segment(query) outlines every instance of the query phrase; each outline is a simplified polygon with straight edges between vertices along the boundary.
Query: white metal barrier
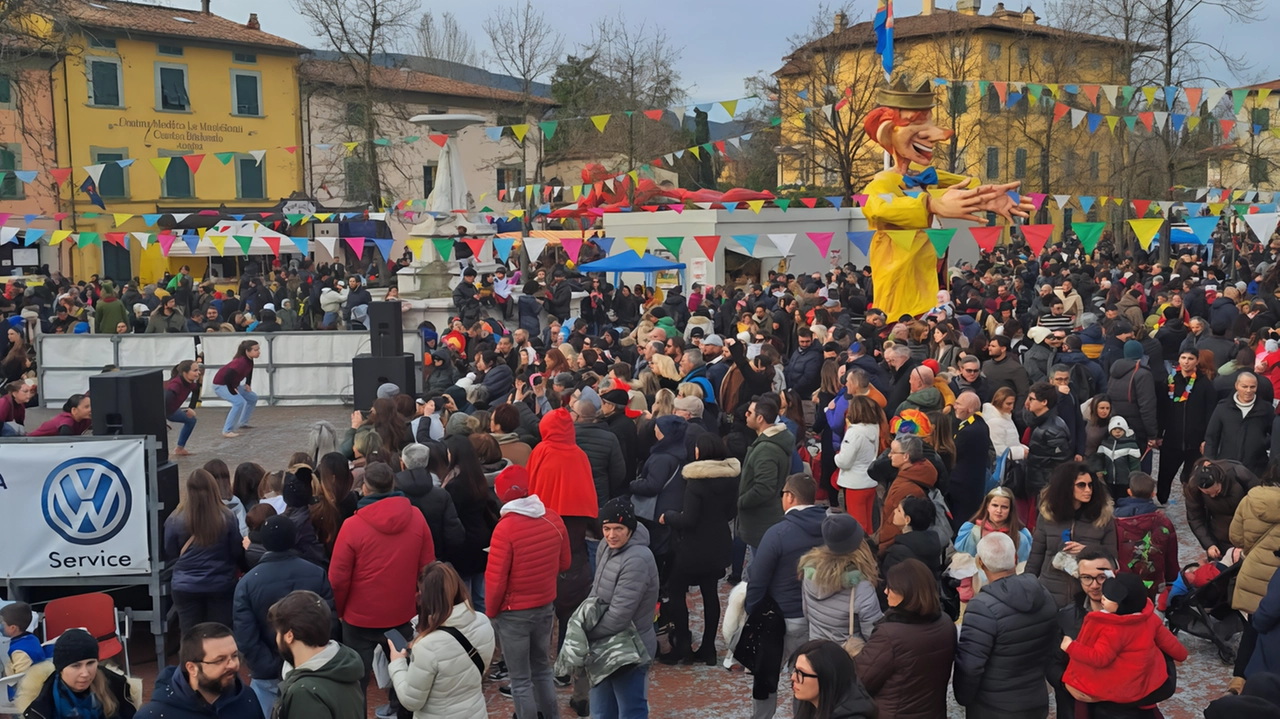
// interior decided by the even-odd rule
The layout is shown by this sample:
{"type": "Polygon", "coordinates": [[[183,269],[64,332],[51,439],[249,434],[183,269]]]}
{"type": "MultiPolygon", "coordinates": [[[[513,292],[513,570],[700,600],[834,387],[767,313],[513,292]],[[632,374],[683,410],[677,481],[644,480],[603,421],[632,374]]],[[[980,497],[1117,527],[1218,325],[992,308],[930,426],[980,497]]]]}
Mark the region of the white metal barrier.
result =
{"type": "MultiPolygon", "coordinates": [[[[230,361],[241,342],[249,338],[260,342],[261,354],[255,362],[253,389],[265,404],[287,406],[312,405],[337,405],[350,402],[353,380],[351,360],[355,355],[369,352],[370,338],[368,331],[308,331],[269,333],[141,334],[109,335],[39,335],[37,345],[39,396],[44,407],[59,408],[71,395],[88,391],[89,378],[110,363],[122,369],[160,369],[166,372],[181,361],[194,358],[202,350],[206,367],[201,402],[210,406],[227,406],[213,392],[213,379],[219,369],[230,361]]],[[[404,349],[420,363],[422,355],[421,335],[414,331],[404,331],[404,349]]]]}

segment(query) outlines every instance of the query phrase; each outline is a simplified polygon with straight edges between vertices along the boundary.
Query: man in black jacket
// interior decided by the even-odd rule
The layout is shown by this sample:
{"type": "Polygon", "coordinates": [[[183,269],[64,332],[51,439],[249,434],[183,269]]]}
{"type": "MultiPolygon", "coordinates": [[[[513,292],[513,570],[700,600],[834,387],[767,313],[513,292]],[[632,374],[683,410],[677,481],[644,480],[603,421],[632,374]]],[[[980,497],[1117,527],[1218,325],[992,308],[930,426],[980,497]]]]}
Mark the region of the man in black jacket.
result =
{"type": "Polygon", "coordinates": [[[453,291],[453,302],[461,320],[466,327],[470,328],[480,317],[481,308],[478,297],[479,293],[475,285],[476,272],[473,268],[469,267],[463,272],[461,281],[456,285],[453,291]]]}
{"type": "Polygon", "coordinates": [[[598,505],[602,506],[612,498],[623,493],[633,477],[625,476],[626,466],[619,441],[608,425],[598,419],[595,404],[588,399],[578,399],[573,408],[577,444],[586,454],[592,469],[592,477],[596,490],[598,505]]]}
{"type": "Polygon", "coordinates": [[[891,383],[889,391],[886,395],[886,412],[890,417],[907,397],[911,394],[910,379],[913,370],[921,365],[911,357],[910,349],[904,344],[899,343],[887,348],[884,353],[885,361],[891,372],[891,383]]]}
{"type": "Polygon", "coordinates": [[[413,506],[422,513],[431,533],[436,556],[440,558],[448,558],[450,548],[459,548],[465,543],[465,531],[449,493],[437,485],[438,481],[427,469],[430,457],[429,450],[425,445],[414,443],[406,446],[401,453],[400,462],[402,469],[395,477],[395,490],[403,492],[413,506]]]}
{"type": "MultiPolygon", "coordinates": [[[[344,319],[349,323],[351,319],[352,310],[361,306],[366,306],[372,302],[372,298],[370,292],[364,287],[362,279],[359,275],[352,275],[348,280],[348,288],[349,290],[346,302],[344,306],[344,319]]],[[[228,315],[224,310],[224,316],[228,315]]]]}
{"type": "Polygon", "coordinates": [[[811,331],[806,327],[801,327],[797,334],[798,347],[791,356],[784,370],[788,388],[794,389],[802,400],[808,401],[819,387],[821,370],[824,361],[822,347],[814,343],[811,331]]]}
{"type": "Polygon", "coordinates": [[[563,269],[557,269],[553,272],[551,285],[548,291],[549,299],[546,305],[547,313],[563,323],[569,316],[573,289],[566,279],[566,275],[563,269]]]}
{"type": "Polygon", "coordinates": [[[280,514],[267,519],[261,530],[263,544],[266,551],[259,563],[238,582],[234,597],[234,631],[236,643],[248,666],[251,678],[251,689],[256,694],[266,716],[270,716],[277,697],[283,661],[279,652],[275,632],[268,615],[271,606],[295,590],[313,591],[322,598],[331,611],[331,637],[340,636],[332,591],[324,569],[300,557],[294,549],[296,530],[294,522],[280,514]]]}
{"type": "Polygon", "coordinates": [[[966,708],[966,719],[1044,719],[1048,714],[1048,693],[1045,686],[1045,676],[1053,648],[1052,641],[1056,631],[1057,607],[1052,595],[1030,574],[1016,575],[1017,551],[1007,534],[991,533],[979,540],[977,564],[984,571],[988,583],[968,604],[957,647],[953,684],[956,701],[966,708]]]}
{"type": "Polygon", "coordinates": [[[617,439],[624,459],[624,479],[627,484],[636,477],[636,449],[638,445],[638,431],[634,420],[626,414],[626,406],[630,399],[627,391],[622,389],[612,389],[601,395],[601,412],[604,422],[617,439]]]}

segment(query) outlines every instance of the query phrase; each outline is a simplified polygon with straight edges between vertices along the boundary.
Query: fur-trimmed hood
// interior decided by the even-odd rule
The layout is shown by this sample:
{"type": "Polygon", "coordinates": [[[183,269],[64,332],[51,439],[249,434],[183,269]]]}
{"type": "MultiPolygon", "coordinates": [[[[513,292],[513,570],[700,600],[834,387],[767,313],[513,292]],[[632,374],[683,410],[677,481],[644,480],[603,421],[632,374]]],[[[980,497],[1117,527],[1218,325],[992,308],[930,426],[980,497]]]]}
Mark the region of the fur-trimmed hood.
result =
{"type": "Polygon", "coordinates": [[[687,480],[704,478],[737,477],[741,474],[741,465],[738,459],[732,457],[721,460],[707,460],[691,462],[683,467],[683,477],[687,480]]]}
{"type": "MultiPolygon", "coordinates": [[[[1091,523],[1093,526],[1102,527],[1113,520],[1114,516],[1114,502],[1108,495],[1105,505],[1098,518],[1091,523]]],[[[1041,501],[1039,510],[1041,518],[1048,521],[1057,521],[1049,514],[1046,502],[1041,501]]]]}

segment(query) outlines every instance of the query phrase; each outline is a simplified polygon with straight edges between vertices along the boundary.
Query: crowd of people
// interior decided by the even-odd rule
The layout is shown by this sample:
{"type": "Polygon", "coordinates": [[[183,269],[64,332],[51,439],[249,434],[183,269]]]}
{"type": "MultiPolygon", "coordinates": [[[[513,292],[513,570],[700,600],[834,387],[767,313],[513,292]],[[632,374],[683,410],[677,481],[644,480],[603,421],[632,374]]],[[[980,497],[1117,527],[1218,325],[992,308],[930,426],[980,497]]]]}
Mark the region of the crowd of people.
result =
{"type": "MultiPolygon", "coordinates": [[[[769,279],[746,287],[628,288],[558,267],[535,273],[518,294],[484,296],[472,270],[463,273],[450,328],[427,328],[422,397],[390,384],[341,431],[322,421],[287,463],[227,465],[215,458],[187,475],[183,501],[164,524],[164,549],[182,642],[179,666],[166,668],[140,715],[256,717],[349,716],[364,710],[370,677],[387,689],[391,710],[420,718],[488,716],[483,684],[498,681],[519,719],[559,716],[556,687],[573,687],[567,705],[581,717],[646,717],[651,664],[741,664],[752,673],[752,717],[767,719],[776,712],[780,676],[789,677],[795,715],[807,719],[933,719],[946,715],[949,694],[972,719],[1065,717],[1151,719],[1174,693],[1187,650],[1163,616],[1212,574],[1234,577],[1218,614],[1235,612],[1242,630],[1233,670],[1205,717],[1277,716],[1280,702],[1280,423],[1280,240],[1239,255],[1230,269],[1186,253],[1163,265],[1144,255],[1086,254],[1071,241],[1035,256],[1025,248],[1003,248],[949,269],[935,309],[921,317],[888,318],[877,308],[870,267],[769,279]],[[1196,547],[1201,571],[1179,565],[1179,547],[1196,547]],[[701,596],[701,633],[691,619],[691,590],[701,596]],[[1184,513],[1192,536],[1177,536],[1173,513],[1184,513]]],[[[132,716],[120,680],[77,634],[63,635],[47,658],[25,638],[30,608],[5,607],[5,631],[26,666],[48,665],[27,688],[29,718],[132,716]]],[[[251,431],[254,341],[248,339],[215,380],[217,395],[232,403],[222,433],[251,431]]],[[[175,366],[165,400],[184,447],[194,420],[198,366],[175,366]]],[[[54,434],[73,434],[90,413],[87,398],[60,413],[54,434]]],[[[0,404],[8,423],[24,402],[19,381],[0,404]]]]}

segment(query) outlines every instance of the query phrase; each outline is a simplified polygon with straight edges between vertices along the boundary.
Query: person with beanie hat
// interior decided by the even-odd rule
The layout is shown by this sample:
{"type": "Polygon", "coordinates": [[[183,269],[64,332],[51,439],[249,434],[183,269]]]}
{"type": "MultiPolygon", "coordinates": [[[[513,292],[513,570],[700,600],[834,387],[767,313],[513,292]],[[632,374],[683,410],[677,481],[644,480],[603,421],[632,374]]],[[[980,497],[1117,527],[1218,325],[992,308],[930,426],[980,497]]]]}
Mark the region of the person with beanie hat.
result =
{"type": "Polygon", "coordinates": [[[1142,343],[1129,338],[1122,346],[1121,356],[1113,361],[1107,370],[1109,380],[1105,391],[1112,403],[1112,416],[1122,416],[1135,434],[1134,439],[1140,452],[1143,452],[1159,438],[1158,410],[1155,381],[1151,371],[1145,364],[1145,357],[1142,343]]]}
{"type": "Polygon", "coordinates": [[[94,307],[94,314],[95,332],[99,334],[115,334],[119,323],[129,324],[128,311],[124,304],[117,296],[114,284],[109,281],[103,281],[101,297],[94,307]]]}
{"type": "Polygon", "coordinates": [[[529,476],[525,468],[513,464],[496,477],[494,489],[503,504],[498,522],[491,537],[485,575],[486,598],[485,612],[494,622],[510,679],[510,696],[514,699],[516,719],[559,716],[549,655],[558,574],[571,569],[572,557],[568,530],[558,514],[546,508],[538,496],[529,494],[529,476]]]}
{"type": "Polygon", "coordinates": [[[1141,471],[1141,452],[1134,438],[1134,433],[1123,416],[1111,416],[1108,426],[1109,436],[1099,445],[1098,452],[1112,462],[1112,470],[1105,479],[1113,499],[1117,501],[1128,496],[1129,478],[1131,474],[1141,471]]]}
{"type": "Polygon", "coordinates": [[[872,548],[866,541],[866,533],[860,522],[851,515],[843,513],[826,515],[821,524],[822,544],[805,553],[797,564],[801,578],[804,617],[808,620],[809,640],[824,639],[845,645],[851,638],[860,644],[868,640],[882,615],[877,592],[877,584],[880,576],[872,548]]]}
{"type": "MultiPolygon", "coordinates": [[[[632,628],[638,633],[650,658],[657,655],[657,640],[653,623],[654,608],[659,598],[659,579],[657,566],[649,547],[649,529],[638,523],[630,498],[618,497],[608,501],[599,512],[603,537],[598,549],[594,579],[590,595],[607,607],[603,616],[587,633],[588,643],[594,644],[632,628]]],[[[649,663],[621,668],[590,688],[590,705],[594,715],[604,717],[647,716],[648,677],[649,663]]]]}
{"type": "Polygon", "coordinates": [[[296,528],[296,539],[294,547],[303,558],[321,567],[327,567],[328,561],[324,543],[320,539],[316,530],[311,508],[320,501],[314,496],[312,488],[312,469],[305,466],[298,466],[291,472],[286,473],[281,494],[287,506],[283,516],[291,520],[296,528]]]}
{"type": "Polygon", "coordinates": [[[50,658],[28,669],[19,686],[15,702],[25,716],[46,719],[133,719],[140,697],[130,696],[127,679],[113,668],[99,664],[99,642],[82,628],[73,628],[64,632],[57,640],[50,658]]]}
{"type": "Polygon", "coordinates": [[[247,665],[251,679],[250,688],[256,696],[266,716],[270,716],[279,693],[283,661],[276,640],[276,632],[269,619],[269,610],[277,602],[295,590],[308,590],[321,597],[331,612],[331,636],[340,636],[332,589],[324,569],[300,556],[296,547],[297,525],[287,514],[270,516],[257,532],[266,551],[256,566],[242,577],[236,587],[233,606],[234,623],[233,628],[237,646],[247,665]]]}
{"type": "Polygon", "coordinates": [[[1063,637],[1061,647],[1070,659],[1062,681],[1077,700],[1123,703],[1137,702],[1164,684],[1168,676],[1165,654],[1178,662],[1186,661],[1188,653],[1155,613],[1142,580],[1137,575],[1122,572],[1107,579],[1103,586],[1103,610],[1086,614],[1077,639],[1063,637]]]}

